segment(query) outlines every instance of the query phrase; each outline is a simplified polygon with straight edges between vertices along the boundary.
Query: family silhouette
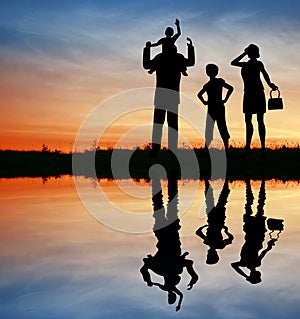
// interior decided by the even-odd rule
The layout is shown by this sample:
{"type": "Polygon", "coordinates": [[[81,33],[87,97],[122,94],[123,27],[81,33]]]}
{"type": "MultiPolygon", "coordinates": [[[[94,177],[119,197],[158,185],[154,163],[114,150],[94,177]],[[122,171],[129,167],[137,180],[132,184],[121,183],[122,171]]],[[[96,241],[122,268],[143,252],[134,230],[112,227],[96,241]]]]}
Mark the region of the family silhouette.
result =
{"type": "MultiPolygon", "coordinates": [[[[175,35],[173,27],[167,27],[165,31],[165,37],[160,39],[155,43],[147,42],[143,52],[143,66],[150,74],[156,72],[156,87],[154,101],[154,108],[152,138],[152,146],[151,157],[156,157],[161,146],[161,141],[163,125],[167,113],[168,133],[168,148],[172,154],[176,153],[178,145],[178,107],[180,103],[180,88],[181,74],[187,75],[186,71],[187,67],[195,66],[195,51],[191,39],[187,37],[188,43],[188,57],[186,58],[178,52],[175,43],[181,34],[180,21],[176,19],[175,23],[177,30],[175,35]],[[162,52],[158,54],[152,59],[150,57],[150,48],[162,45],[162,52]]],[[[241,73],[244,85],[243,110],[245,118],[246,132],[245,155],[249,155],[254,128],[253,130],[252,117],[255,113],[257,117],[258,129],[261,145],[261,156],[265,156],[266,148],[265,144],[266,134],[266,130],[264,120],[264,115],[266,112],[266,101],[263,84],[260,78],[261,74],[272,91],[278,90],[278,86],[271,82],[270,77],[265,68],[262,62],[257,59],[260,57],[259,47],[255,44],[251,44],[245,48],[243,53],[230,62],[232,66],[236,66],[241,68],[241,73]],[[242,60],[248,55],[249,61],[242,60]]],[[[221,78],[217,78],[218,70],[218,66],[214,64],[207,64],[206,70],[209,80],[203,87],[197,95],[201,102],[207,106],[207,113],[205,135],[205,148],[206,154],[213,138],[214,123],[217,124],[226,151],[228,150],[230,134],[229,135],[225,117],[225,105],[233,91],[233,87],[221,78]],[[228,90],[224,98],[223,96],[223,89],[228,90]],[[205,93],[207,96],[206,100],[204,97],[205,93]]]]}
{"type": "MultiPolygon", "coordinates": [[[[157,241],[156,247],[158,251],[153,255],[149,254],[143,260],[143,264],[140,270],[143,279],[149,287],[157,287],[168,294],[168,304],[175,304],[177,299],[176,311],[180,310],[183,299],[183,293],[178,287],[181,280],[181,275],[185,268],[191,279],[187,286],[189,290],[196,284],[199,278],[193,266],[193,261],[187,258],[188,252],[182,253],[180,236],[179,232],[181,228],[178,212],[178,179],[175,173],[168,176],[168,204],[165,210],[161,185],[161,178],[159,174],[152,176],[152,196],[154,225],[153,231],[157,241]],[[163,282],[152,282],[150,271],[163,278],[163,282]]],[[[178,112],[180,101],[180,91],[181,75],[187,75],[186,69],[195,65],[195,50],[191,39],[187,37],[187,57],[177,52],[176,42],[181,34],[180,21],[176,19],[175,24],[177,29],[175,35],[172,27],[166,27],[165,36],[155,43],[147,42],[143,51],[143,67],[151,74],[155,72],[156,76],[156,86],[155,90],[151,157],[155,158],[161,147],[162,131],[166,116],[168,127],[168,148],[171,156],[176,155],[178,147],[178,112]],[[162,51],[151,59],[151,47],[162,46],[162,51]]],[[[283,220],[268,218],[264,215],[264,208],[266,197],[264,177],[260,187],[257,211],[254,216],[252,209],[254,197],[252,192],[250,180],[246,179],[246,199],[245,212],[243,216],[245,240],[240,253],[240,260],[231,263],[232,268],[253,285],[261,282],[261,273],[258,269],[261,265],[263,258],[275,245],[283,228],[283,220]],[[265,250],[263,246],[268,228],[270,232],[270,238],[267,242],[265,250]],[[271,235],[276,231],[278,232],[276,239],[271,235]]],[[[243,112],[245,116],[246,132],[245,154],[249,155],[253,132],[252,116],[256,113],[262,153],[264,157],[266,148],[265,144],[266,132],[264,121],[264,115],[266,111],[266,102],[263,84],[260,77],[262,75],[271,90],[278,90],[278,86],[272,83],[263,63],[258,60],[260,56],[259,47],[251,43],[238,57],[231,61],[231,65],[240,67],[244,85],[243,112]],[[243,60],[247,55],[248,61],[243,60]]],[[[214,125],[217,124],[226,152],[229,147],[230,134],[227,126],[225,105],[235,89],[222,78],[218,76],[219,68],[216,64],[210,63],[206,65],[206,73],[209,78],[196,95],[207,108],[205,135],[205,149],[207,153],[213,138],[214,125]]],[[[226,177],[216,205],[209,180],[205,180],[205,191],[207,222],[196,230],[196,235],[202,239],[204,244],[208,246],[206,263],[210,265],[218,263],[220,258],[217,252],[232,244],[234,237],[225,224],[226,218],[226,206],[230,192],[229,182],[226,177]]]]}

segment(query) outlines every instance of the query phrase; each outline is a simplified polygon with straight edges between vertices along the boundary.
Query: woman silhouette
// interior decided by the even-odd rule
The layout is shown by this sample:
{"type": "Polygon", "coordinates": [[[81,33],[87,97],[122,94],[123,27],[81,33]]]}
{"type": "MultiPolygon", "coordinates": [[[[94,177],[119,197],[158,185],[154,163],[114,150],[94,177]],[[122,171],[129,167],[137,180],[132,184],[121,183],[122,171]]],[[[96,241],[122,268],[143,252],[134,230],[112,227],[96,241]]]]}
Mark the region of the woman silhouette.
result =
{"type": "Polygon", "coordinates": [[[249,154],[251,142],[253,134],[252,115],[257,114],[258,129],[262,150],[262,155],[265,155],[265,139],[266,131],[264,121],[264,113],[266,113],[266,103],[264,91],[264,87],[260,77],[261,72],[266,82],[272,90],[276,90],[279,88],[273,83],[271,83],[270,77],[266,71],[263,63],[257,60],[260,56],[259,47],[254,44],[250,44],[244,51],[244,52],[232,61],[230,65],[241,67],[241,73],[244,84],[243,111],[245,115],[246,131],[246,154],[249,154]],[[250,59],[246,62],[240,62],[247,54],[250,59]]]}

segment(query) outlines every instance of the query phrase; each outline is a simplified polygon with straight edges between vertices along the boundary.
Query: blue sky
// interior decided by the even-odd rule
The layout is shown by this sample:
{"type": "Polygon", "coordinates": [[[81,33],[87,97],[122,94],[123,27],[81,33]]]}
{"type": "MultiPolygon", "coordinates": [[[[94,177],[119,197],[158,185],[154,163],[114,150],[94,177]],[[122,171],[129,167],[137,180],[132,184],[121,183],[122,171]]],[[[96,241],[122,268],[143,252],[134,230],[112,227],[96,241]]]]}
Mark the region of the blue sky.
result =
{"type": "MultiPolygon", "coordinates": [[[[130,89],[153,86],[155,82],[155,75],[151,76],[141,67],[142,49],[146,41],[155,41],[163,36],[166,26],[174,26],[175,18],[181,19],[182,35],[176,43],[180,52],[186,54],[186,36],[192,37],[196,50],[196,66],[188,70],[189,76],[182,81],[182,93],[194,98],[199,90],[207,79],[204,72],[205,64],[212,62],[220,66],[220,75],[236,88],[230,100],[233,107],[228,109],[228,119],[231,124],[233,135],[240,139],[244,137],[243,120],[241,110],[242,83],[238,69],[230,66],[230,61],[240,53],[250,43],[257,43],[261,49],[261,57],[274,82],[280,87],[285,103],[289,106],[284,113],[272,113],[269,124],[269,137],[278,138],[296,139],[299,134],[297,119],[300,115],[298,105],[298,86],[300,75],[297,69],[300,61],[300,1],[292,1],[35,1],[0,1],[0,65],[1,69],[0,84],[0,93],[3,103],[0,107],[3,121],[0,121],[8,143],[15,143],[16,137],[9,141],[15,123],[23,123],[22,129],[17,131],[29,139],[33,132],[42,139],[32,138],[32,145],[55,142],[58,137],[54,134],[58,130],[65,132],[61,142],[69,140],[72,144],[76,131],[86,115],[97,104],[113,95],[130,89]],[[33,113],[37,117],[35,109],[42,116],[33,128],[31,121],[33,113]],[[58,124],[62,117],[66,119],[63,128],[58,124]],[[289,129],[282,121],[283,115],[289,123],[289,129]],[[25,107],[21,104],[25,101],[30,105],[25,107]]],[[[155,48],[152,53],[158,53],[161,48],[155,48]]]]}
{"type": "Polygon", "coordinates": [[[279,36],[286,32],[298,32],[300,24],[300,1],[168,1],[67,1],[28,1],[0,1],[0,40],[1,46],[13,50],[44,50],[46,54],[63,56],[70,53],[71,49],[86,47],[100,50],[104,55],[119,50],[125,46],[134,46],[136,41],[150,38],[154,40],[162,35],[166,25],[172,24],[176,16],[181,20],[184,33],[190,32],[194,37],[200,33],[209,33],[213,31],[223,33],[226,26],[227,32],[223,35],[228,38],[230,33],[234,35],[249,27],[249,35],[258,30],[279,36]]]}

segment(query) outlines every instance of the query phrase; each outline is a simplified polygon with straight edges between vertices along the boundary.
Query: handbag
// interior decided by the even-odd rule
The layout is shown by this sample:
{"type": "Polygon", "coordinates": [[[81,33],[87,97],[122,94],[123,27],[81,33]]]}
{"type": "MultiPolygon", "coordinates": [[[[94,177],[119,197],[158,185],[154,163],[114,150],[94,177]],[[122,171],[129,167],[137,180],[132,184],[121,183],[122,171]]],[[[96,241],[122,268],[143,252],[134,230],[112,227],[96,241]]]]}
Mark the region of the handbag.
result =
{"type": "Polygon", "coordinates": [[[269,235],[271,240],[274,240],[274,244],[279,238],[280,234],[283,230],[284,228],[283,221],[284,221],[283,219],[269,218],[268,217],[267,224],[268,228],[270,231],[269,235]],[[276,231],[279,232],[276,234],[272,234],[276,231]]]}
{"type": "Polygon", "coordinates": [[[283,231],[284,226],[283,223],[283,219],[268,218],[267,223],[268,229],[271,231],[283,231]]]}
{"type": "Polygon", "coordinates": [[[268,101],[268,110],[278,110],[283,109],[283,101],[281,97],[280,96],[280,92],[277,88],[277,90],[271,90],[270,93],[270,97],[268,101]],[[273,91],[277,91],[278,92],[278,96],[276,97],[272,97],[272,93],[273,91]]]}

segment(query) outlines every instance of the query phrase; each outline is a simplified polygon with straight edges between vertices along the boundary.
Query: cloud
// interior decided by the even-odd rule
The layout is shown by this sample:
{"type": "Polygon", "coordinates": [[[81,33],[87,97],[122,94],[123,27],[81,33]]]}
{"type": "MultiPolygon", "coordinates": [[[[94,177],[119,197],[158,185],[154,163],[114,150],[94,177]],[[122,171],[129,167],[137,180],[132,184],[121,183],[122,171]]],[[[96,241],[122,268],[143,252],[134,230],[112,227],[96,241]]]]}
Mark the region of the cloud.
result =
{"type": "MultiPolygon", "coordinates": [[[[22,99],[36,105],[62,112],[73,104],[74,112],[83,116],[96,103],[116,93],[138,87],[155,85],[155,75],[149,76],[142,66],[142,49],[147,40],[154,41],[163,36],[165,27],[169,25],[174,26],[174,21],[177,16],[182,21],[182,35],[177,42],[178,50],[186,55],[186,36],[191,36],[195,44],[197,65],[189,70],[189,77],[182,80],[182,92],[193,97],[207,79],[204,68],[207,63],[214,62],[220,66],[220,75],[236,88],[230,102],[229,116],[236,126],[240,121],[240,112],[241,108],[242,82],[238,69],[230,67],[230,61],[251,42],[257,43],[261,48],[261,56],[273,80],[281,89],[285,101],[289,101],[286,115],[293,110],[294,115],[299,113],[297,106],[298,95],[297,86],[300,80],[300,75],[298,71],[300,46],[299,23],[294,12],[290,20],[285,10],[281,16],[279,10],[251,4],[237,7],[230,3],[215,2],[211,4],[201,5],[195,1],[190,1],[188,6],[180,2],[168,3],[155,2],[149,3],[130,1],[125,6],[123,2],[100,3],[92,1],[84,5],[67,2],[62,6],[57,6],[53,3],[38,4],[31,7],[21,6],[12,10],[3,11],[8,18],[2,20],[0,26],[1,66],[1,93],[7,105],[17,107],[22,99]],[[264,19],[266,11],[269,15],[264,19]]],[[[275,127],[280,124],[275,116],[273,123],[275,127]]],[[[152,54],[160,52],[158,47],[152,54]]],[[[296,128],[295,122],[291,127],[296,128]]]]}

